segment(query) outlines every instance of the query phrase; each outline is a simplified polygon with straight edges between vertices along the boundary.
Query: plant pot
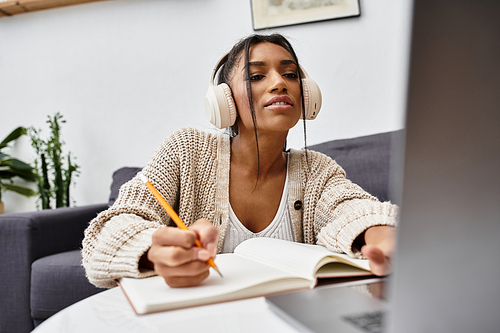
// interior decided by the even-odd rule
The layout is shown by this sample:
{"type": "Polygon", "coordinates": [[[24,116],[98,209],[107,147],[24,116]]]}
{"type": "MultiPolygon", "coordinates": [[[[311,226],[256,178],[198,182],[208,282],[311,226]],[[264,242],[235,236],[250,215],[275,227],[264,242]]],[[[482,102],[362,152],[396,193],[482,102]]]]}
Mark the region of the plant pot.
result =
{"type": "Polygon", "coordinates": [[[0,202],[0,214],[3,214],[4,212],[4,204],[1,200],[0,202]]]}

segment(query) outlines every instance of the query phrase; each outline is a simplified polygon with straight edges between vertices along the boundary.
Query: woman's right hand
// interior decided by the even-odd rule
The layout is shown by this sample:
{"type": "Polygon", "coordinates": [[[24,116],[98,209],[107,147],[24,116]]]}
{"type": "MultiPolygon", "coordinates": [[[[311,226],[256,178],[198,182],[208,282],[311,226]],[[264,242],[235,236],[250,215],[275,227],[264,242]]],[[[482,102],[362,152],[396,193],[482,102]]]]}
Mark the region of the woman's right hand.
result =
{"type": "Polygon", "coordinates": [[[206,261],[210,258],[215,258],[218,233],[217,229],[206,219],[200,219],[190,226],[188,230],[184,230],[174,227],[167,227],[161,228],[154,233],[152,239],[152,246],[146,254],[149,261],[151,262],[156,273],[164,278],[167,284],[172,287],[185,287],[197,285],[209,276],[209,266],[206,261]],[[203,248],[197,247],[195,243],[197,238],[201,243],[203,248]]]}

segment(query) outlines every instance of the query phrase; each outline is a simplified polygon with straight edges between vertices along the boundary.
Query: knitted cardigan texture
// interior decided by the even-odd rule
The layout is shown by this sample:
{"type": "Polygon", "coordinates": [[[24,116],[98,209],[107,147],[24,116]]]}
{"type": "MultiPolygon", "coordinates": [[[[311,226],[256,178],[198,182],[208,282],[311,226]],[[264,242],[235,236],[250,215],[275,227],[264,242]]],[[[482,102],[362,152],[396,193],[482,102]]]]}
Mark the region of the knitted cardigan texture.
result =
{"type": "MultiPolygon", "coordinates": [[[[396,225],[398,207],[388,202],[382,203],[346,178],[344,170],[329,157],[318,152],[308,151],[307,160],[304,151],[290,149],[289,154],[289,197],[288,201],[296,241],[312,244],[320,244],[335,252],[343,252],[355,257],[360,257],[360,252],[353,252],[352,244],[356,237],[369,227],[377,225],[396,225]]],[[[208,133],[193,129],[187,128],[178,130],[165,139],[157,149],[152,159],[142,171],[155,186],[188,226],[201,218],[211,221],[220,233],[216,249],[221,252],[229,217],[230,139],[228,135],[208,133]]],[[[89,281],[99,287],[114,287],[118,278],[125,277],[147,277],[155,274],[153,270],[138,269],[139,258],[151,247],[153,233],[160,227],[174,225],[167,214],[137,176],[121,187],[117,200],[111,207],[94,218],[85,232],[82,251],[83,263],[89,281]]]]}

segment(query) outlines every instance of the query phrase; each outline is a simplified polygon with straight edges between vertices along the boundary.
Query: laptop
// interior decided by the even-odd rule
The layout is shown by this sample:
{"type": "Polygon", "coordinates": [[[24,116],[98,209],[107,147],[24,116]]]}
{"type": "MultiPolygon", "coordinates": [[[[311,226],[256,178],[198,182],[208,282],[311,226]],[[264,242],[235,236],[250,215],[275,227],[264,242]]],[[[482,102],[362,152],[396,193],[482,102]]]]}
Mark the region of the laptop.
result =
{"type": "Polygon", "coordinates": [[[382,318],[378,331],[395,333],[432,332],[500,332],[500,1],[476,0],[420,0],[414,2],[407,102],[406,139],[399,194],[401,209],[398,243],[393,272],[388,279],[387,301],[369,297],[352,288],[324,287],[309,291],[268,297],[267,301],[273,309],[300,330],[311,332],[370,332],[369,328],[356,324],[351,320],[364,315],[382,318]]]}

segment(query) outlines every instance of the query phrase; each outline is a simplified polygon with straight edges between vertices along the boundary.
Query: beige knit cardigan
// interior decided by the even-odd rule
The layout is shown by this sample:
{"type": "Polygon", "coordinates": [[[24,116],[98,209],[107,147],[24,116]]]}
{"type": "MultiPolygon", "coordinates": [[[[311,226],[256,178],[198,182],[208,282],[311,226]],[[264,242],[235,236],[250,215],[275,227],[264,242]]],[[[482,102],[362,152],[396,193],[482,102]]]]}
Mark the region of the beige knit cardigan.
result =
{"type": "MultiPolygon", "coordinates": [[[[328,156],[317,152],[309,151],[307,161],[304,151],[291,149],[289,153],[289,197],[288,201],[296,241],[312,244],[321,244],[333,251],[359,257],[360,253],[353,253],[352,244],[355,238],[369,227],[376,225],[396,225],[397,207],[388,202],[383,203],[346,179],[344,170],[328,156]]],[[[221,252],[228,223],[229,201],[230,137],[224,134],[214,134],[189,128],[176,131],[164,140],[143,172],[178,213],[180,217],[188,226],[203,217],[212,222],[219,232],[217,251],[221,252]]],[[[153,233],[159,228],[173,223],[160,205],[140,180],[136,177],[121,187],[117,201],[108,209],[93,219],[85,232],[82,251],[83,263],[89,281],[98,287],[114,287],[119,277],[146,277],[154,275],[154,271],[138,268],[139,259],[151,246],[153,233]]]]}

